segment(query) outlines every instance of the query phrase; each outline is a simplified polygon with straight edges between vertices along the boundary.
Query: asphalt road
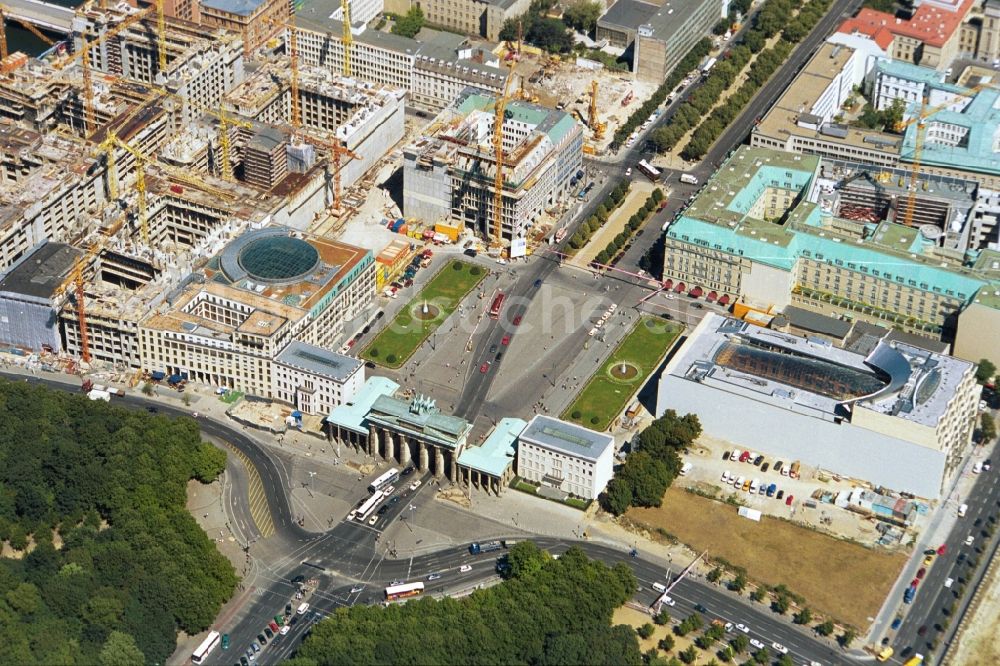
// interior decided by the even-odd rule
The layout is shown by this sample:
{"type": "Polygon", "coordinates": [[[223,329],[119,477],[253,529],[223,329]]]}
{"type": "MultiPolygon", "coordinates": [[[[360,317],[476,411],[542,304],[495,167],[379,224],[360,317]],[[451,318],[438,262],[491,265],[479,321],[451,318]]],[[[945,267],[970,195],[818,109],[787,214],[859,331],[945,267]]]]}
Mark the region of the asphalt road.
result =
{"type": "MultiPolygon", "coordinates": [[[[897,632],[889,631],[890,643],[900,657],[905,658],[915,651],[927,655],[932,651],[930,646],[936,642],[938,650],[943,651],[953,638],[961,618],[966,612],[973,593],[982,581],[988,561],[997,548],[997,538],[990,539],[983,529],[1000,515],[1000,470],[995,468],[981,473],[969,495],[961,500],[969,505],[966,516],[959,518],[944,543],[946,550],[943,556],[934,556],[931,565],[920,565],[927,572],[919,583],[913,605],[903,605],[902,597],[898,599],[900,614],[906,614],[897,632]],[[965,595],[959,597],[958,590],[963,581],[966,585],[965,595]],[[955,580],[950,588],[944,586],[947,577],[955,580]],[[964,544],[968,536],[974,537],[972,545],[964,544]],[[947,629],[942,625],[946,618],[949,622],[947,629]]],[[[944,509],[957,512],[957,506],[944,509]]],[[[931,544],[934,548],[942,544],[931,544]]]]}
{"type": "MultiPolygon", "coordinates": [[[[253,546],[279,555],[256,569],[258,588],[244,592],[251,598],[234,627],[220,623],[217,629],[230,634],[232,649],[214,651],[206,663],[213,664],[235,663],[272,616],[282,613],[290,602],[295,610],[301,601],[295,597],[299,585],[292,580],[298,576],[315,581],[315,589],[303,598],[311,605],[310,612],[298,618],[288,635],[265,646],[262,658],[271,663],[289,655],[305,635],[310,625],[336,608],[361,603],[380,603],[384,587],[396,580],[424,580],[432,573],[442,576],[427,587],[430,594],[466,589],[494,578],[495,553],[471,555],[466,544],[407,559],[393,559],[377,546],[380,530],[393,520],[404,519],[413,495],[401,496],[415,477],[404,477],[397,486],[401,501],[389,504],[390,509],[375,526],[342,520],[326,533],[306,532],[294,522],[286,489],[291,486],[278,465],[260,446],[234,428],[202,417],[197,420],[205,434],[229,443],[243,452],[255,465],[265,486],[275,525],[275,535],[253,546]],[[467,563],[473,570],[463,573],[458,569],[467,563]]],[[[814,638],[762,608],[753,606],[702,580],[683,580],[675,587],[673,616],[693,612],[695,602],[708,607],[708,617],[750,625],[752,635],[769,646],[774,640],[787,646],[796,659],[816,660],[824,664],[842,663],[848,655],[814,638]]],[[[629,550],[585,541],[577,542],[548,538],[531,538],[540,546],[556,553],[577,544],[589,555],[610,564],[624,562],[632,567],[641,583],[637,599],[650,604],[656,596],[649,585],[664,579],[666,571],[661,564],[639,557],[630,557],[629,550]]],[[[142,410],[154,405],[160,414],[175,417],[189,417],[190,413],[134,394],[118,400],[119,404],[142,410]]],[[[29,381],[60,390],[76,391],[75,385],[30,376],[29,381]]],[[[24,376],[2,372],[20,381],[24,376]]],[[[426,482],[414,494],[418,494],[427,488],[426,482]]]]}

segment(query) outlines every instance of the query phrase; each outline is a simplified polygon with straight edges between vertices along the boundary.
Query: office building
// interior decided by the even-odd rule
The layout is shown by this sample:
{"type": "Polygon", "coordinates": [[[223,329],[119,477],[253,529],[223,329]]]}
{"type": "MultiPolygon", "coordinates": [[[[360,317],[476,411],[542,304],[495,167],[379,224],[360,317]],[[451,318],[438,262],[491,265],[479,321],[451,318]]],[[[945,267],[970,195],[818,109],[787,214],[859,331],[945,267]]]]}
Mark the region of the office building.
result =
{"type": "Polygon", "coordinates": [[[309,414],[327,414],[337,406],[352,402],[364,384],[365,378],[364,366],[361,361],[323,348],[298,341],[292,341],[275,357],[273,367],[273,395],[275,399],[292,405],[299,411],[309,414]]]}
{"type": "Polygon", "coordinates": [[[863,338],[857,348],[840,349],[818,338],[792,336],[712,313],[705,316],[677,354],[668,363],[659,381],[656,414],[669,410],[697,414],[706,435],[738,447],[760,451],[785,461],[800,460],[804,465],[866,483],[935,500],[964,463],[975,426],[979,396],[974,364],[900,342],[863,338]]]}
{"type": "Polygon", "coordinates": [[[607,434],[597,432],[557,419],[542,415],[535,415],[517,438],[517,474],[524,479],[550,487],[584,499],[596,499],[613,476],[613,464],[615,451],[614,438],[607,434]]]}

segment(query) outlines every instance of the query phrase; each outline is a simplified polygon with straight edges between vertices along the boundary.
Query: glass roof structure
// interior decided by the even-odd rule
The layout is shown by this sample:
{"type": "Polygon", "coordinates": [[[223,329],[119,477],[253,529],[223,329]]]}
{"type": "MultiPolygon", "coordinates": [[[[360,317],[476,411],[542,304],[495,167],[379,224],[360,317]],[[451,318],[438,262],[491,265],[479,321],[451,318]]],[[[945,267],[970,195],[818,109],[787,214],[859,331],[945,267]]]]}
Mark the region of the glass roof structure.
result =
{"type": "Polygon", "coordinates": [[[720,346],[712,359],[717,365],[818,394],[839,401],[849,400],[873,394],[884,388],[886,383],[873,374],[844,366],[817,357],[807,357],[782,349],[762,345],[754,341],[746,340],[740,342],[727,341],[720,346]]]}
{"type": "Polygon", "coordinates": [[[239,251],[238,262],[241,268],[247,273],[249,278],[263,283],[283,283],[299,279],[315,270],[320,262],[319,252],[314,247],[304,240],[285,235],[272,235],[253,239],[239,251]]]}

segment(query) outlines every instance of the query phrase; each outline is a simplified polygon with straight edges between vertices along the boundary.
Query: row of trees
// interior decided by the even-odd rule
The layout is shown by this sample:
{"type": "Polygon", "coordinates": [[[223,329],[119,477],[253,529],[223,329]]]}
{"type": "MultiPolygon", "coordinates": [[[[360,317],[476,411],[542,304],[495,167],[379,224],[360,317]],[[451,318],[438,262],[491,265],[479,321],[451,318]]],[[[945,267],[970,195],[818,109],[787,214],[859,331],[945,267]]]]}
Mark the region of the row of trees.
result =
{"type": "Polygon", "coordinates": [[[327,619],[315,626],[289,666],[376,664],[492,664],[499,663],[548,665],[597,663],[638,666],[642,660],[634,631],[626,625],[611,626],[612,611],[632,596],[638,584],[631,570],[621,562],[612,568],[588,558],[576,547],[556,560],[530,542],[519,542],[507,552],[506,582],[477,592],[463,599],[426,597],[401,605],[340,607],[327,619]]]}
{"type": "Polygon", "coordinates": [[[631,450],[625,462],[617,469],[614,477],[600,497],[602,507],[614,515],[621,515],[631,506],[660,506],[665,492],[679,472],[682,465],[679,453],[688,447],[701,434],[702,428],[696,414],[688,414],[682,417],[673,410],[668,410],[642,431],[633,441],[631,450]]]}
{"type": "Polygon", "coordinates": [[[612,148],[620,147],[634,131],[638,127],[664,102],[669,94],[682,80],[687,74],[697,68],[702,59],[711,51],[711,40],[706,37],[695,44],[692,48],[678,64],[648,100],[641,105],[616,131],[611,144],[612,148]]]}
{"type": "Polygon", "coordinates": [[[652,212],[656,210],[659,203],[663,200],[664,196],[660,189],[656,188],[651,193],[643,206],[627,222],[625,231],[620,232],[595,258],[595,262],[602,265],[611,264],[615,258],[628,244],[635,233],[641,227],[652,212]]]}
{"type": "Polygon", "coordinates": [[[127,664],[163,662],[175,648],[177,629],[193,635],[208,627],[238,582],[232,567],[186,510],[187,481],[212,482],[224,468],[226,454],[200,440],[198,428],[192,419],[173,420],[27,384],[0,381],[0,538],[24,557],[0,559],[0,643],[4,664],[127,664]]]}
{"type": "MultiPolygon", "coordinates": [[[[714,142],[749,102],[756,93],[787,58],[796,44],[805,38],[829,8],[830,0],[811,0],[804,4],[799,0],[769,0],[755,18],[753,29],[748,31],[742,45],[758,54],[750,71],[748,79],[733,96],[727,99],[727,103],[714,111],[709,118],[701,122],[680,154],[685,160],[697,160],[704,156],[714,142]],[[769,49],[764,49],[765,41],[781,31],[781,40],[769,49]],[[799,13],[792,16],[797,8],[799,13]]],[[[713,74],[719,69],[717,65],[713,74]]]]}
{"type": "Polygon", "coordinates": [[[575,250],[584,247],[589,241],[592,235],[606,223],[610,215],[624,200],[631,186],[631,180],[621,180],[612,190],[591,216],[581,224],[576,232],[570,239],[569,246],[575,250]]]}

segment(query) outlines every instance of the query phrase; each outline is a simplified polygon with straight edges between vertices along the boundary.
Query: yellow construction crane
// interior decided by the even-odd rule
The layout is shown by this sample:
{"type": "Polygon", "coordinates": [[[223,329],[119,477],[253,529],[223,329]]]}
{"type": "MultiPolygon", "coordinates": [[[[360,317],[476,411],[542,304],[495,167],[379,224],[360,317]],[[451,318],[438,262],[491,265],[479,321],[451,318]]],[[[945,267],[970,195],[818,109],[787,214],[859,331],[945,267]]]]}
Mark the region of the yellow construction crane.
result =
{"type": "Polygon", "coordinates": [[[107,169],[109,184],[109,193],[114,200],[118,196],[117,165],[114,153],[114,148],[119,148],[131,154],[136,159],[136,188],[138,192],[138,212],[141,237],[144,244],[148,246],[150,242],[148,223],[148,216],[146,196],[145,167],[151,160],[140,152],[118,137],[113,131],[109,131],[104,141],[99,145],[99,149],[107,155],[107,169]]]}
{"type": "Polygon", "coordinates": [[[958,93],[947,101],[927,110],[927,97],[922,97],[921,102],[920,112],[911,119],[897,123],[894,129],[901,133],[911,125],[916,124],[914,140],[914,148],[912,160],[908,195],[904,211],[903,224],[907,226],[912,226],[916,203],[917,185],[920,172],[922,152],[925,138],[926,126],[925,120],[931,116],[952,106],[959,99],[973,96],[982,90],[993,86],[984,83],[972,87],[965,91],[958,93]]]}
{"type": "Polygon", "coordinates": [[[5,59],[9,55],[6,37],[6,21],[14,21],[38,38],[50,46],[56,43],[30,23],[10,15],[8,8],[0,4],[0,59],[5,59]]]}
{"type": "Polygon", "coordinates": [[[285,28],[288,33],[287,43],[290,69],[291,123],[293,128],[292,135],[296,136],[301,123],[300,119],[298,75],[298,29],[294,23],[294,15],[292,15],[286,23],[272,19],[264,19],[266,23],[285,28]]]}
{"type": "Polygon", "coordinates": [[[503,144],[503,127],[510,86],[515,68],[511,65],[505,81],[502,94],[496,101],[494,127],[492,139],[495,159],[495,172],[493,206],[493,235],[492,244],[499,247],[502,243],[503,199],[503,161],[504,157],[503,144]]]}
{"type": "Polygon", "coordinates": [[[164,0],[156,0],[155,5],[157,16],[157,23],[158,57],[159,71],[165,72],[167,67],[167,58],[165,33],[166,29],[165,24],[164,0]]]}
{"type": "Polygon", "coordinates": [[[219,121],[219,138],[222,155],[221,156],[221,174],[223,179],[231,182],[235,182],[235,178],[233,174],[229,132],[229,126],[235,126],[250,129],[253,127],[251,123],[247,122],[227,116],[224,108],[221,104],[218,113],[216,116],[219,121]]]}
{"type": "Polygon", "coordinates": [[[349,0],[341,0],[341,4],[343,19],[343,33],[342,40],[344,53],[343,70],[344,76],[351,77],[351,53],[353,42],[353,35],[351,29],[351,24],[349,0]]]}
{"type": "Polygon", "coordinates": [[[590,96],[591,96],[589,111],[588,125],[594,134],[594,138],[598,140],[603,138],[606,127],[605,123],[600,122],[599,118],[597,105],[598,93],[598,82],[596,79],[591,82],[590,96]]]}
{"type": "Polygon", "coordinates": [[[340,140],[334,135],[330,136],[329,140],[325,141],[306,135],[302,136],[306,141],[318,147],[324,148],[330,151],[330,161],[333,172],[334,192],[332,209],[338,212],[341,210],[341,173],[342,157],[348,157],[354,159],[361,159],[361,157],[341,144],[340,140]]]}

